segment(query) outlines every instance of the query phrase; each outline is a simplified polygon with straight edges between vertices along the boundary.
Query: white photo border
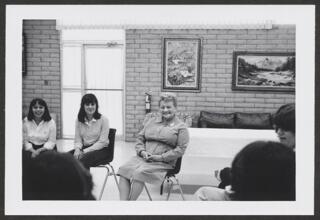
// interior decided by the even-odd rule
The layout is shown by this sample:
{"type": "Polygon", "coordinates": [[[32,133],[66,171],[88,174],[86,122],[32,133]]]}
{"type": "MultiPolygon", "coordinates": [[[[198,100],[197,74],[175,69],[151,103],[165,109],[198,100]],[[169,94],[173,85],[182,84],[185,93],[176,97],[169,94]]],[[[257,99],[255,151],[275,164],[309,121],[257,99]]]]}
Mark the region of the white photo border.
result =
{"type": "Polygon", "coordinates": [[[309,5],[181,5],[76,5],[6,5],[6,64],[5,75],[6,82],[5,122],[5,215],[165,215],[314,215],[314,151],[315,147],[314,140],[314,116],[315,40],[315,5],[309,5]],[[292,202],[209,202],[187,201],[164,202],[160,201],[146,202],[138,201],[134,202],[112,201],[22,201],[21,196],[21,160],[17,159],[21,153],[22,136],[21,132],[22,124],[21,118],[22,112],[22,65],[18,65],[22,59],[22,20],[27,19],[67,19],[71,17],[78,19],[100,19],[115,24],[122,22],[131,21],[139,26],[145,22],[164,23],[169,25],[221,23],[227,22],[231,24],[242,21],[249,24],[259,19],[264,20],[273,20],[278,24],[296,24],[296,145],[296,190],[296,201],[292,202]],[[234,19],[229,21],[231,14],[234,19]]]}

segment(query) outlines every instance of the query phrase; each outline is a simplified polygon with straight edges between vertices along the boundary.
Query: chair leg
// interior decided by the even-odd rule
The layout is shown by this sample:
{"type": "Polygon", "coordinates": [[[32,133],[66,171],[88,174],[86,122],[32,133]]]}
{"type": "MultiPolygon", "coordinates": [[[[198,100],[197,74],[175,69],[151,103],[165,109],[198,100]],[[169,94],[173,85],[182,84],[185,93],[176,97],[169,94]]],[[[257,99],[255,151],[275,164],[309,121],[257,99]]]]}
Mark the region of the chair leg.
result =
{"type": "Polygon", "coordinates": [[[101,191],[100,190],[99,200],[101,200],[104,190],[106,183],[110,173],[109,170],[110,169],[106,166],[102,166],[107,169],[107,175],[105,177],[103,185],[101,191]]]}
{"type": "Polygon", "coordinates": [[[185,201],[185,198],[180,184],[177,178],[175,176],[174,178],[176,181],[179,188],[180,193],[183,200],[185,201]]]}
{"type": "Polygon", "coordinates": [[[163,193],[164,181],[165,183],[166,177],[162,182],[160,188],[160,195],[164,194],[163,193]]]}
{"type": "Polygon", "coordinates": [[[174,181],[170,178],[173,178],[178,186],[180,194],[182,198],[182,200],[186,201],[185,200],[185,198],[180,184],[178,180],[175,176],[173,176],[169,178],[168,177],[167,181],[170,182],[170,186],[168,190],[167,199],[168,201],[169,199],[173,185],[174,185],[174,181]]]}
{"type": "Polygon", "coordinates": [[[150,201],[152,201],[152,199],[148,189],[145,183],[144,182],[144,187],[146,191],[150,201]]]}
{"type": "Polygon", "coordinates": [[[120,193],[119,181],[118,183],[117,177],[114,170],[113,166],[110,164],[109,163],[109,167],[110,167],[112,171],[112,175],[113,175],[119,191],[120,193]]]}
{"type": "Polygon", "coordinates": [[[167,180],[167,182],[170,182],[170,186],[169,187],[167,196],[166,200],[168,201],[171,193],[172,188],[174,183],[173,182],[169,177],[167,180]]]}

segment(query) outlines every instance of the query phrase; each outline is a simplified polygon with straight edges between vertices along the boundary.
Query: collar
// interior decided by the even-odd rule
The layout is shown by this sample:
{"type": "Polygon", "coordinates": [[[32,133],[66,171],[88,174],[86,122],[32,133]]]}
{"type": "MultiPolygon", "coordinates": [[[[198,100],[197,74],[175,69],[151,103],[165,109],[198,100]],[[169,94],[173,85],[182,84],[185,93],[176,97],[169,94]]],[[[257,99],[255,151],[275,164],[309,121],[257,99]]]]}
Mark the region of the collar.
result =
{"type": "MultiPolygon", "coordinates": [[[[164,122],[162,118],[162,116],[160,112],[156,117],[155,120],[156,123],[160,123],[164,122]]],[[[176,123],[177,119],[177,118],[176,114],[172,119],[169,124],[176,123]]]]}
{"type": "Polygon", "coordinates": [[[88,121],[88,120],[85,116],[85,124],[89,125],[97,121],[95,118],[91,118],[93,119],[91,121],[88,121]]]}
{"type": "Polygon", "coordinates": [[[159,115],[158,113],[155,119],[155,122],[160,123],[164,120],[162,120],[162,116],[159,112],[159,115]]]}
{"type": "Polygon", "coordinates": [[[36,123],[34,119],[32,119],[32,122],[37,126],[38,126],[44,123],[44,120],[40,120],[42,121],[38,124],[36,123]]]}

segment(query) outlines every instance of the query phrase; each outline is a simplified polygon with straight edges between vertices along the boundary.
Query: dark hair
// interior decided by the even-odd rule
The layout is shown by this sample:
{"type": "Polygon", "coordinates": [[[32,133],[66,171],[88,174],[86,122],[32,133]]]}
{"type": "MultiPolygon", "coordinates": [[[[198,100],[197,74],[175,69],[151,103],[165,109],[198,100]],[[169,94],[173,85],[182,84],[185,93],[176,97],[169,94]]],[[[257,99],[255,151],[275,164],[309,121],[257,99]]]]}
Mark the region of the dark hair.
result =
{"type": "Polygon", "coordinates": [[[284,201],[295,200],[295,154],[293,150],[282,144],[277,142],[268,142],[258,141],[249,144],[238,153],[232,162],[231,175],[231,185],[234,192],[232,195],[232,200],[259,201],[273,201],[280,200],[284,201]]]}
{"type": "Polygon", "coordinates": [[[286,104],[281,106],[273,116],[273,122],[277,131],[278,128],[280,128],[286,131],[290,131],[294,133],[295,135],[295,104],[293,103],[289,103],[291,104],[286,104]]]}
{"type": "Polygon", "coordinates": [[[91,192],[93,187],[91,174],[83,167],[81,163],[77,160],[69,153],[59,153],[55,151],[47,151],[42,153],[30,162],[30,167],[27,174],[28,176],[28,187],[24,193],[24,199],[31,200],[95,200],[91,192]]]}
{"type": "Polygon", "coordinates": [[[173,102],[174,107],[176,108],[177,106],[177,99],[175,94],[170,92],[165,92],[160,94],[159,104],[160,106],[161,101],[168,102],[173,102]]]}
{"type": "Polygon", "coordinates": [[[88,94],[86,94],[82,97],[80,109],[78,115],[78,120],[83,123],[85,122],[86,114],[84,107],[85,104],[91,104],[89,103],[96,104],[96,110],[94,114],[93,113],[93,118],[98,119],[102,118],[101,117],[101,115],[98,111],[99,105],[98,106],[98,101],[95,95],[90,93],[88,94]]]}
{"type": "Polygon", "coordinates": [[[34,105],[35,106],[38,102],[39,105],[44,106],[45,110],[43,115],[42,118],[45,121],[50,121],[51,119],[51,118],[47,104],[43,99],[39,98],[36,98],[34,99],[30,102],[29,109],[28,113],[27,118],[29,121],[33,120],[35,117],[32,109],[34,105]]]}

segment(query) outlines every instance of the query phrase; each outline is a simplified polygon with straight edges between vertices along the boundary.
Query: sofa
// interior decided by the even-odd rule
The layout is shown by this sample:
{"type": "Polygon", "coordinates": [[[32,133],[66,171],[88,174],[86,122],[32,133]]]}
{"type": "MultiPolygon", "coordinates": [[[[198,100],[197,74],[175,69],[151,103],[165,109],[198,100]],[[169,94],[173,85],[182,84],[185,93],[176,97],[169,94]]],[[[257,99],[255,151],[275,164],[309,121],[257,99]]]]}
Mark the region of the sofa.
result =
{"type": "Polygon", "coordinates": [[[269,113],[243,113],[239,112],[231,113],[221,113],[205,111],[201,111],[199,116],[196,120],[192,122],[193,126],[189,128],[190,140],[188,147],[184,155],[180,172],[178,175],[180,182],[187,185],[207,185],[216,186],[220,183],[218,181],[214,176],[214,171],[219,170],[225,167],[231,166],[232,161],[235,156],[243,147],[252,142],[257,140],[272,141],[278,141],[277,136],[272,127],[272,115],[269,113]]]}
{"type": "Polygon", "coordinates": [[[227,113],[221,113],[206,111],[201,111],[198,120],[196,124],[198,128],[218,128],[241,129],[273,129],[272,122],[272,117],[271,113],[245,113],[241,112],[227,113]]]}

